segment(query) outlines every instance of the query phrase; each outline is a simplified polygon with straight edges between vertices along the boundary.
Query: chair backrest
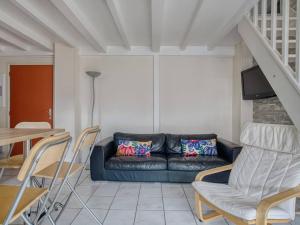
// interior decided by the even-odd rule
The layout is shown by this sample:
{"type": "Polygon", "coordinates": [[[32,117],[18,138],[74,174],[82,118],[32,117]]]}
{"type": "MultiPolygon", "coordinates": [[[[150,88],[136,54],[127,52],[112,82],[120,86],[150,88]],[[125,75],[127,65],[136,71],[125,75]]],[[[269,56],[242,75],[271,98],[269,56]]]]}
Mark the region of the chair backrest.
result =
{"type": "Polygon", "coordinates": [[[31,175],[32,175],[55,163],[60,161],[67,150],[69,144],[71,140],[71,138],[68,132],[66,132],[59,135],[52,136],[41,140],[33,146],[29,153],[28,157],[25,160],[20,170],[17,178],[22,181],[28,176],[28,172],[32,166],[36,162],[34,170],[31,175]],[[40,153],[41,154],[37,163],[36,161],[40,153]]]}
{"type": "Polygon", "coordinates": [[[16,128],[31,128],[35,129],[33,128],[40,129],[50,129],[51,127],[51,125],[47,122],[22,122],[18,123],[15,127],[16,128]]]}
{"type": "MultiPolygon", "coordinates": [[[[62,166],[63,161],[65,158],[68,147],[71,140],[69,133],[63,133],[63,134],[42,139],[34,145],[20,170],[18,177],[19,181],[23,181],[21,185],[13,203],[4,221],[4,224],[8,224],[16,211],[20,201],[23,197],[25,191],[29,184],[30,178],[37,172],[49,165],[58,161],[60,162],[58,165],[57,169],[48,189],[49,191],[53,186],[60,170],[62,166]]],[[[51,192],[47,192],[45,196],[44,203],[46,203],[51,192]]],[[[26,206],[21,206],[21,208],[26,209],[26,206]]]]}
{"type": "Polygon", "coordinates": [[[95,126],[93,127],[87,128],[83,130],[77,139],[77,140],[74,147],[74,153],[76,153],[79,151],[90,150],[90,148],[94,145],[98,134],[99,134],[100,130],[99,126],[95,126]]]}
{"type": "MultiPolygon", "coordinates": [[[[297,186],[300,182],[300,142],[299,133],[294,126],[285,125],[281,125],[253,123],[248,123],[242,131],[240,140],[243,145],[243,149],[234,164],[229,179],[229,185],[241,191],[253,199],[260,200],[290,188],[297,186]]],[[[292,217],[294,217],[295,207],[295,200],[291,200],[280,205],[284,209],[289,211],[292,217]]]]}

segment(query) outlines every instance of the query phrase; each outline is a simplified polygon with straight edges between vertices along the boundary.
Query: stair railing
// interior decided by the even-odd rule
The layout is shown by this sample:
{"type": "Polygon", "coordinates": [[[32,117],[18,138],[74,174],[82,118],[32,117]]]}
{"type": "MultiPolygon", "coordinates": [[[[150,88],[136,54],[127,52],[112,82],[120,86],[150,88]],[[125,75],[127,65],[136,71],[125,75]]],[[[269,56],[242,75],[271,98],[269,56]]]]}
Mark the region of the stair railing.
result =
{"type": "Polygon", "coordinates": [[[300,90],[300,0],[259,0],[255,5],[250,11],[248,15],[248,19],[256,29],[261,36],[265,39],[272,49],[274,54],[279,58],[285,68],[289,73],[291,79],[294,83],[300,90]],[[296,15],[291,15],[295,13],[295,8],[291,14],[290,1],[297,1],[296,15]]]}

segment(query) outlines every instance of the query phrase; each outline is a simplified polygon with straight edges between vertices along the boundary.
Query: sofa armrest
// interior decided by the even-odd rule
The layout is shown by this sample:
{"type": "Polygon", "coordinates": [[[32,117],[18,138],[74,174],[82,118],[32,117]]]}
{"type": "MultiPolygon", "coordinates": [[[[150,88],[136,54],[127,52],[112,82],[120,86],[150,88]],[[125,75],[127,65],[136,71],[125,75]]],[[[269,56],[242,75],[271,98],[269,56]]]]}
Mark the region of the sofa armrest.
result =
{"type": "Polygon", "coordinates": [[[102,140],[97,144],[95,145],[97,146],[99,151],[103,151],[104,157],[105,161],[106,160],[114,155],[116,151],[116,149],[114,149],[114,142],[112,137],[107,137],[109,138],[106,138],[102,140]]]}
{"type": "Polygon", "coordinates": [[[241,151],[242,150],[242,146],[239,145],[232,142],[228,141],[224,139],[218,139],[217,143],[217,147],[218,155],[222,158],[230,163],[233,163],[241,151]]]}
{"type": "Polygon", "coordinates": [[[90,158],[90,164],[91,176],[92,180],[103,180],[104,170],[105,161],[109,158],[111,157],[115,154],[114,143],[112,137],[110,137],[102,140],[98,143],[95,145],[94,149],[90,158]]]}

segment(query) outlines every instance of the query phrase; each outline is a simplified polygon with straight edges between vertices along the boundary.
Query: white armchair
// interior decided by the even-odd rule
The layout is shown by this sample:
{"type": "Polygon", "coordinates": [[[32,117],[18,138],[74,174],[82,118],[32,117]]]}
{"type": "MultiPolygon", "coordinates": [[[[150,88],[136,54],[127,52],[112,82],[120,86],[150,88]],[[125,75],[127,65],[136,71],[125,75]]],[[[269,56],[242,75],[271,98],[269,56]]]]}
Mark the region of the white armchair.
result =
{"type": "Polygon", "coordinates": [[[241,141],[243,148],[240,154],[234,164],[198,173],[193,185],[196,192],[195,197],[197,217],[204,222],[223,216],[234,223],[239,225],[250,224],[265,225],[275,223],[284,223],[295,219],[295,203],[296,197],[300,197],[300,140],[299,133],[294,126],[248,123],[244,128],[241,135],[241,141]],[[210,183],[202,181],[205,176],[227,170],[231,170],[231,172],[228,184],[222,184],[210,183]],[[202,212],[202,204],[205,204],[214,211],[206,215],[202,212]]]}

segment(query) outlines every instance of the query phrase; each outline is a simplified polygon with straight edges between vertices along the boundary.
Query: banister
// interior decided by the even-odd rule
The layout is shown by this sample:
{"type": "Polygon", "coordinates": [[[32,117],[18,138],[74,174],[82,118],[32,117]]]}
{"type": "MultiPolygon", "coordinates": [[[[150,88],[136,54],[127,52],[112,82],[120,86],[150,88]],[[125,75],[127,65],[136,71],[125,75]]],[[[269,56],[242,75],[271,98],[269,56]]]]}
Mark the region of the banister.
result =
{"type": "Polygon", "coordinates": [[[268,43],[274,51],[281,59],[282,63],[287,67],[289,67],[291,77],[295,78],[294,80],[298,89],[300,86],[300,0],[297,0],[297,6],[296,17],[294,13],[290,17],[290,0],[285,0],[278,2],[278,0],[271,0],[271,12],[267,12],[267,0],[259,0],[250,11],[252,13],[248,13],[248,17],[258,32],[266,39],[268,43]],[[295,49],[297,54],[288,52],[291,49],[295,49]],[[280,7],[280,13],[278,13],[278,7],[280,7]],[[293,36],[295,34],[296,38],[295,40],[293,36]],[[296,28],[294,22],[296,20],[296,28]],[[277,21],[281,21],[280,23],[277,21]]]}

